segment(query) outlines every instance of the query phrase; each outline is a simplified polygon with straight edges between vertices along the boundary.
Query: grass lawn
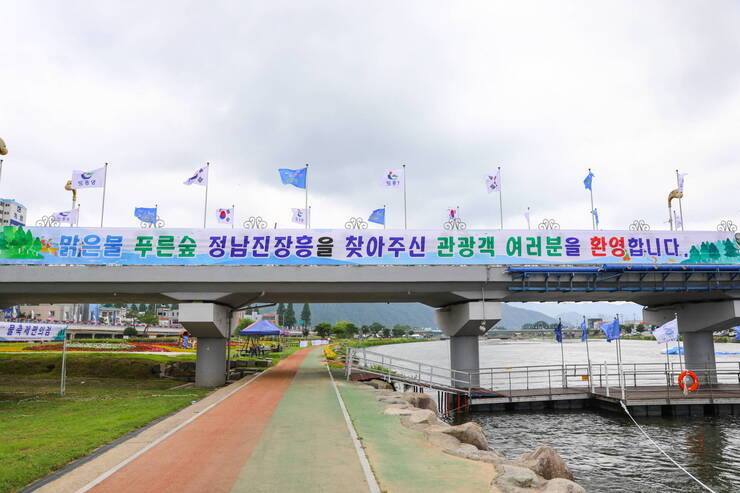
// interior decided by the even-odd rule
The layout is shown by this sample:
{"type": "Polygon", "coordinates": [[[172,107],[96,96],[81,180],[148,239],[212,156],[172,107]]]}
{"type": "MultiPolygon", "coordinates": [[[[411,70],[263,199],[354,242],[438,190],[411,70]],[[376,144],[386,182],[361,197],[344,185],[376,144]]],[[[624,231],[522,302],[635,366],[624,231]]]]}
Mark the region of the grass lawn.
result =
{"type": "MultiPolygon", "coordinates": [[[[191,388],[179,390],[171,390],[178,382],[156,379],[112,379],[68,377],[66,396],[59,397],[59,380],[50,378],[2,376],[0,380],[0,480],[0,492],[14,491],[78,458],[85,456],[98,447],[146,424],[155,419],[185,406],[207,394],[208,390],[191,388]]],[[[80,357],[95,357],[87,354],[80,357]]]]}

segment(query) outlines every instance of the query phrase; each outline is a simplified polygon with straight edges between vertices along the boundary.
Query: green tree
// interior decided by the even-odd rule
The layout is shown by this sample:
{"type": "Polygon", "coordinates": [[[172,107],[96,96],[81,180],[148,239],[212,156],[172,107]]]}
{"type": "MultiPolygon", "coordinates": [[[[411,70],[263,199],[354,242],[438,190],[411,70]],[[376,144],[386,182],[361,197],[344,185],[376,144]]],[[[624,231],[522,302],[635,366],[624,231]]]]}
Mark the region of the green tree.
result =
{"type": "Polygon", "coordinates": [[[123,332],[124,337],[125,336],[131,336],[133,337],[138,336],[138,332],[136,328],[134,327],[126,327],[123,332]]]}
{"type": "Polygon", "coordinates": [[[156,314],[152,311],[148,311],[143,313],[139,313],[136,317],[138,321],[147,325],[158,325],[158,318],[156,314]]]}
{"type": "Polygon", "coordinates": [[[639,323],[641,324],[637,324],[636,329],[637,331],[641,333],[645,331],[646,329],[646,328],[645,324],[639,323]]]}
{"type": "Polygon", "coordinates": [[[708,249],[709,253],[709,258],[710,258],[712,262],[716,262],[720,259],[721,255],[718,248],[716,244],[712,243],[713,244],[710,244],[708,249]]]}
{"type": "Polygon", "coordinates": [[[147,305],[145,304],[139,304],[137,310],[138,312],[142,313],[146,313],[147,309],[147,305]]]}
{"type": "Polygon", "coordinates": [[[739,256],[738,249],[738,248],[730,239],[726,239],[724,243],[724,253],[725,257],[730,257],[730,258],[739,256]]]}
{"type": "Polygon", "coordinates": [[[284,320],[286,309],[283,303],[279,303],[277,309],[276,316],[277,314],[277,325],[282,327],[283,325],[284,327],[284,320]]]}
{"type": "Polygon", "coordinates": [[[232,335],[238,335],[241,330],[247,327],[255,322],[254,320],[248,317],[245,317],[240,319],[232,335]]]}
{"type": "Polygon", "coordinates": [[[332,330],[332,326],[330,324],[326,323],[318,323],[320,324],[316,324],[314,328],[317,335],[321,338],[325,338],[330,334],[332,330]]]}
{"type": "Polygon", "coordinates": [[[287,328],[291,329],[296,326],[296,318],[293,305],[292,303],[289,303],[285,312],[284,319],[284,324],[287,328]]]}
{"type": "Polygon", "coordinates": [[[391,334],[391,330],[389,328],[385,327],[383,327],[381,331],[381,337],[384,338],[389,338],[391,334]]]}
{"type": "Polygon", "coordinates": [[[353,338],[357,334],[358,330],[357,326],[353,323],[348,321],[339,321],[333,326],[332,332],[338,337],[353,338]]]}
{"type": "Polygon", "coordinates": [[[377,322],[373,322],[369,327],[370,331],[370,333],[377,337],[379,337],[385,327],[381,324],[377,322]]]}
{"type": "Polygon", "coordinates": [[[308,303],[304,303],[301,313],[301,318],[303,325],[304,329],[310,327],[311,321],[311,311],[308,303]]]}
{"type": "Polygon", "coordinates": [[[405,325],[395,324],[391,331],[392,335],[397,338],[402,337],[413,330],[411,328],[409,325],[405,325]]]}

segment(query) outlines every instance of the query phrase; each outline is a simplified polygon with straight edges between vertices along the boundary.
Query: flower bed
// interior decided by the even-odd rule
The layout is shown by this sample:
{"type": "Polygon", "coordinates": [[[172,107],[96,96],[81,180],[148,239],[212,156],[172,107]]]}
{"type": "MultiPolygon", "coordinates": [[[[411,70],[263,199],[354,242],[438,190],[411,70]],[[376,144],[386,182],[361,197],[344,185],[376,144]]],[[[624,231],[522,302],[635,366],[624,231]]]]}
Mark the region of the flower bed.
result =
{"type": "MultiPolygon", "coordinates": [[[[88,342],[80,343],[72,342],[67,345],[68,351],[92,351],[135,352],[171,352],[180,350],[174,346],[170,347],[163,345],[157,345],[138,343],[102,343],[88,342]]],[[[63,343],[52,343],[25,347],[23,350],[28,351],[63,351],[63,343]]]]}

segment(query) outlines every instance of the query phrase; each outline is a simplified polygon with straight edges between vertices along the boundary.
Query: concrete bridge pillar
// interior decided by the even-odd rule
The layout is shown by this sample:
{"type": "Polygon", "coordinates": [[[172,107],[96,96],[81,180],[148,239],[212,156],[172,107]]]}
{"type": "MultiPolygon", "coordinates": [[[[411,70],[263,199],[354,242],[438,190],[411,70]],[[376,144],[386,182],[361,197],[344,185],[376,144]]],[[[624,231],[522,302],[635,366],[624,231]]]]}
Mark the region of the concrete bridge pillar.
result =
{"type": "Polygon", "coordinates": [[[647,307],[644,311],[644,318],[646,322],[655,325],[661,325],[677,316],[679,333],[683,338],[686,368],[695,372],[699,378],[702,384],[716,384],[716,365],[713,332],[729,329],[740,324],[740,300],[727,300],[718,302],[688,303],[665,308],[661,307],[655,308],[647,307]]]}
{"type": "MultiPolygon", "coordinates": [[[[450,353],[451,369],[461,372],[476,372],[480,369],[479,358],[479,345],[478,338],[482,335],[501,319],[501,303],[495,302],[472,301],[436,309],[435,316],[438,327],[450,338],[450,353]]],[[[480,387],[480,380],[478,374],[473,374],[469,380],[465,373],[454,373],[452,385],[458,387],[480,387]]]]}
{"type": "Polygon", "coordinates": [[[231,311],[228,307],[211,303],[180,303],[179,308],[179,321],[190,334],[198,338],[198,342],[196,358],[196,375],[195,386],[200,387],[213,387],[223,385],[226,380],[226,342],[230,327],[231,311]]]}

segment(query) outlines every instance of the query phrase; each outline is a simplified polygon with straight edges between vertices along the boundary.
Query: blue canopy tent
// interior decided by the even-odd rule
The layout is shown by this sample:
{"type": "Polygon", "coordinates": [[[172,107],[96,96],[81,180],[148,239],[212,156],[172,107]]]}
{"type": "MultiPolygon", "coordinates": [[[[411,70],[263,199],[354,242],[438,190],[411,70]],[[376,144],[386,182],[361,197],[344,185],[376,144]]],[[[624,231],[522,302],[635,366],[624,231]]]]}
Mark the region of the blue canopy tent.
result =
{"type": "Polygon", "coordinates": [[[243,329],[238,333],[241,335],[248,336],[252,337],[253,336],[259,337],[260,336],[280,335],[281,330],[271,322],[267,320],[261,320],[254,323],[243,329]]]}
{"type": "MultiPolygon", "coordinates": [[[[239,331],[239,334],[248,338],[242,350],[242,354],[246,355],[259,356],[271,350],[265,347],[261,347],[256,343],[256,339],[266,336],[281,336],[281,330],[271,322],[267,320],[260,320],[239,331]],[[251,341],[251,348],[250,345],[250,339],[251,341]]],[[[280,350],[279,338],[277,349],[280,350]]]]}

